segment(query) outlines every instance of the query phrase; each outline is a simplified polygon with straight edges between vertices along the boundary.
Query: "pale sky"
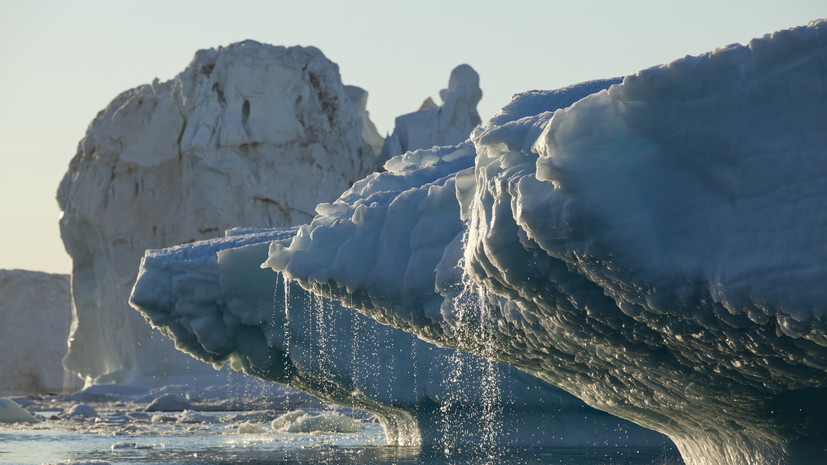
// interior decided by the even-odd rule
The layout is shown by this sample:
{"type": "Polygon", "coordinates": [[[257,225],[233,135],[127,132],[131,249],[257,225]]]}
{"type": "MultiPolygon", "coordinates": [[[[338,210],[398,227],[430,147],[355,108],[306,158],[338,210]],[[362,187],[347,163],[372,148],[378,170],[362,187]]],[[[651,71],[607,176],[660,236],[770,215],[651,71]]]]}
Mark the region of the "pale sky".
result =
{"type": "Polygon", "coordinates": [[[0,0],[0,222],[0,267],[69,273],[72,265],[59,236],[56,189],[91,119],[122,91],[157,79],[169,80],[186,67],[196,50],[249,39],[276,45],[314,45],[339,66],[345,84],[359,85],[369,92],[368,109],[381,134],[392,130],[394,117],[415,110],[427,96],[437,99],[453,67],[466,62],[479,72],[484,96],[478,108],[484,121],[516,93],[533,89],[551,89],[586,80],[625,75],[690,54],[696,54],[827,16],[825,0],[778,0],[673,2],[661,0],[591,1],[513,0],[369,1],[365,0],[221,1],[62,1],[0,0]]]}

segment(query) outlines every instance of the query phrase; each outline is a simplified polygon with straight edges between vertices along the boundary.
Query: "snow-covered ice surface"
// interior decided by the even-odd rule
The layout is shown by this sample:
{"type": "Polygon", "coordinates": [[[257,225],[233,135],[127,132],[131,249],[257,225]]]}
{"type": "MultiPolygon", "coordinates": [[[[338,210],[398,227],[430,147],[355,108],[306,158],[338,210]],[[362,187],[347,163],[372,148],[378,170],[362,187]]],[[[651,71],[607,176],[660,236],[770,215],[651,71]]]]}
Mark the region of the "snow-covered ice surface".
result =
{"type": "Polygon", "coordinates": [[[57,196],[62,212],[60,223],[62,240],[73,261],[72,300],[74,316],[65,366],[89,382],[163,382],[163,376],[185,372],[195,375],[212,370],[175,350],[171,342],[155,334],[127,302],[144,250],[220,236],[224,230],[234,226],[281,227],[310,221],[317,203],[334,199],[354,181],[374,170],[375,154],[362,137],[366,116],[364,93],[350,92],[359,98],[358,107],[347,96],[336,66],[314,47],[277,47],[247,41],[216,49],[200,50],[185,70],[169,81],[150,83],[122,93],[94,118],[60,185],[57,196]]]}
{"type": "Polygon", "coordinates": [[[73,383],[63,368],[61,362],[67,350],[67,336],[69,332],[71,313],[68,275],[22,270],[10,270],[0,269],[0,355],[0,395],[21,395],[51,392],[60,393],[66,389],[77,389],[80,383],[73,383]]]}
{"type": "Polygon", "coordinates": [[[827,462],[827,323],[825,319],[827,264],[825,199],[827,195],[827,22],[814,23],[642,71],[564,108],[512,121],[507,108],[461,146],[410,153],[387,162],[388,173],[368,176],[332,203],[318,207],[319,215],[288,244],[273,242],[268,264],[318,294],[340,300],[375,318],[444,345],[460,347],[538,374],[596,407],[670,435],[689,464],[810,464],[827,462]],[[471,307],[456,305],[456,297],[476,288],[481,300],[471,307]],[[473,157],[473,168],[464,169],[456,160],[473,157]]]}
{"type": "MultiPolygon", "coordinates": [[[[273,240],[291,241],[296,228],[255,231],[249,228],[228,231],[228,237],[147,252],[131,298],[132,304],[144,313],[153,325],[172,335],[178,348],[217,366],[227,362],[249,374],[290,386],[338,404],[362,409],[376,415],[390,444],[448,448],[472,446],[479,450],[524,446],[588,447],[606,445],[664,447],[670,442],[663,436],[595,410],[565,392],[516,369],[453,350],[437,348],[408,333],[377,322],[329,300],[309,295],[304,289],[259,266],[268,256],[269,245],[273,240]]],[[[470,156],[457,161],[468,164],[470,156]]]]}

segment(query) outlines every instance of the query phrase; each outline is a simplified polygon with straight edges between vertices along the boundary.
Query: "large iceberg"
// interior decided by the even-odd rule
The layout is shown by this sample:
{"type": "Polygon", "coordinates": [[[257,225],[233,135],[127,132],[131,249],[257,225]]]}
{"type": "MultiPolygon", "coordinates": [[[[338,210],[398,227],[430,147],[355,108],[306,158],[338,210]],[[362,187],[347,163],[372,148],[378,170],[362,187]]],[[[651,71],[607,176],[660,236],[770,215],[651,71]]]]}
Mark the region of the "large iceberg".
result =
{"type": "Polygon", "coordinates": [[[827,457],[827,323],[825,319],[827,252],[822,234],[827,230],[827,215],[820,206],[827,193],[827,21],[818,22],[648,69],[566,107],[513,119],[510,109],[536,107],[525,102],[546,94],[524,95],[460,146],[410,153],[387,162],[388,173],[368,176],[334,202],[317,207],[319,214],[288,243],[273,241],[267,264],[315,293],[336,299],[373,317],[440,344],[473,351],[534,373],[598,408],[669,435],[689,464],[730,464],[823,463],[827,457]],[[479,303],[472,310],[456,304],[457,295],[478,286],[479,303]],[[465,169],[458,159],[474,157],[474,167],[465,169]]]}
{"type": "Polygon", "coordinates": [[[228,231],[227,237],[147,252],[130,301],[151,323],[174,338],[178,348],[218,367],[229,362],[233,367],[260,378],[288,385],[326,400],[372,412],[380,421],[390,444],[448,448],[522,446],[666,446],[670,442],[663,436],[589,407],[571,395],[517,369],[454,350],[438,348],[400,330],[384,325],[330,300],[313,295],[269,270],[257,266],[268,258],[269,245],[273,240],[290,241],[296,232],[296,228],[264,231],[241,229],[228,231]]]}
{"type": "Polygon", "coordinates": [[[33,271],[0,269],[0,355],[0,373],[4,374],[0,380],[0,395],[58,393],[78,386],[67,378],[61,363],[67,351],[66,336],[69,332],[71,317],[69,285],[69,275],[53,274],[33,271]]]}
{"type": "Polygon", "coordinates": [[[171,80],[144,85],[122,93],[93,120],[59,188],[58,199],[62,212],[60,226],[62,239],[73,261],[72,282],[73,320],[65,366],[89,382],[137,382],[141,379],[162,382],[163,375],[212,373],[212,369],[176,351],[167,339],[152,340],[155,333],[127,303],[144,250],[220,236],[224,230],[234,226],[279,227],[308,222],[314,215],[315,204],[333,199],[354,182],[375,169],[375,154],[361,134],[372,132],[364,123],[366,94],[353,87],[349,92],[358,98],[358,108],[347,96],[336,65],[315,48],[277,47],[247,41],[216,49],[200,50],[186,69],[171,80]]]}

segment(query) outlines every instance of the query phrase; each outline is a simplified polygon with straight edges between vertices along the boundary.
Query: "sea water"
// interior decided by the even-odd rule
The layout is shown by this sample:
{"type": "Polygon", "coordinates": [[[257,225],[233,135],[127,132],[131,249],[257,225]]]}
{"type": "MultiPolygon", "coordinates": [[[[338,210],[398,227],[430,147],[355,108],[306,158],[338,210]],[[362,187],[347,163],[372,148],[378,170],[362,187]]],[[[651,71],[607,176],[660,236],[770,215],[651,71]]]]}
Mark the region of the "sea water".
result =
{"type": "MultiPolygon", "coordinates": [[[[559,464],[563,465],[634,464],[672,465],[682,463],[676,449],[599,447],[583,448],[514,448],[506,447],[481,450],[474,449],[397,447],[386,446],[382,428],[370,414],[310,400],[300,395],[252,400],[248,398],[218,400],[202,393],[183,392],[180,386],[162,390],[114,395],[111,391],[102,396],[100,390],[90,395],[25,397],[13,399],[41,420],[36,423],[0,423],[0,463],[27,465],[54,464],[409,464],[447,465],[452,464],[559,464]],[[350,418],[363,429],[356,432],[340,432],[330,425],[301,433],[291,433],[273,428],[273,419],[302,407],[308,416],[326,415],[350,418]],[[146,409],[169,407],[175,403],[145,402],[157,396],[180,399],[183,406],[202,410],[150,411],[146,409]],[[234,411],[225,409],[246,403],[257,410],[234,411]],[[69,414],[77,404],[92,408],[75,408],[76,415],[69,414]]],[[[354,431],[349,427],[340,430],[354,431]]]]}

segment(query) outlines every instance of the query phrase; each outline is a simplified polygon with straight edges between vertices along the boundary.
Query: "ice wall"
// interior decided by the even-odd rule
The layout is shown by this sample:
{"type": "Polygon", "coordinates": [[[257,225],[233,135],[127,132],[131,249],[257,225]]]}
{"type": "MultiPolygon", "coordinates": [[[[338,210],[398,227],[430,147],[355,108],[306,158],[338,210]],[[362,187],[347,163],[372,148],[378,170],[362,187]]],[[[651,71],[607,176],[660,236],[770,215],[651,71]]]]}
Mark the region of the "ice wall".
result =
{"type": "Polygon", "coordinates": [[[395,119],[395,127],[392,134],[385,139],[378,161],[381,165],[392,157],[412,150],[459,144],[467,139],[470,133],[481,121],[476,109],[476,105],[482,97],[482,92],[479,86],[479,75],[470,65],[462,64],[453,69],[450,76],[448,88],[440,91],[442,104],[437,106],[429,97],[418,111],[400,116],[395,119]]]}
{"type": "Polygon", "coordinates": [[[827,192],[827,22],[818,22],[643,71],[560,110],[514,120],[507,114],[474,133],[466,145],[405,155],[411,164],[390,168],[386,178],[374,176],[358,183],[297,233],[291,244],[272,243],[268,264],[316,293],[339,299],[378,319],[448,345],[462,347],[539,374],[596,407],[670,435],[688,464],[813,464],[827,461],[827,403],[827,328],[825,320],[827,253],[821,232],[827,229],[822,201],[827,192]],[[452,300],[470,281],[481,287],[484,299],[469,318],[452,300]],[[473,169],[454,171],[445,165],[469,151],[476,156],[473,169]],[[429,174],[444,166],[443,179],[429,174]],[[483,339],[472,328],[488,328],[483,339]]]}
{"type": "Polygon", "coordinates": [[[362,137],[363,119],[347,97],[336,66],[315,48],[275,47],[248,41],[198,52],[187,68],[171,80],[142,86],[122,93],[93,120],[57,192],[62,213],[60,228],[65,247],[73,259],[72,290],[73,324],[64,365],[89,382],[123,381],[210,369],[175,351],[170,341],[154,338],[151,329],[127,302],[144,250],[213,237],[233,226],[276,227],[308,222],[317,203],[330,200],[374,168],[375,156],[362,137]]]}
{"type": "Polygon", "coordinates": [[[38,394],[47,392],[60,393],[66,388],[78,387],[74,384],[64,385],[64,370],[60,362],[67,352],[66,336],[69,332],[71,313],[68,275],[21,270],[4,270],[0,271],[0,355],[0,374],[0,395],[38,394]]]}
{"type": "Polygon", "coordinates": [[[290,241],[297,229],[263,231],[232,230],[227,237],[146,253],[130,302],[156,326],[174,338],[178,348],[217,366],[227,362],[249,374],[294,387],[326,400],[372,412],[380,419],[390,444],[436,447],[443,449],[518,446],[662,446],[670,443],[665,437],[589,407],[567,393],[516,369],[454,350],[438,348],[392,326],[386,326],[330,300],[315,296],[259,264],[267,259],[270,241],[290,241]]]}

